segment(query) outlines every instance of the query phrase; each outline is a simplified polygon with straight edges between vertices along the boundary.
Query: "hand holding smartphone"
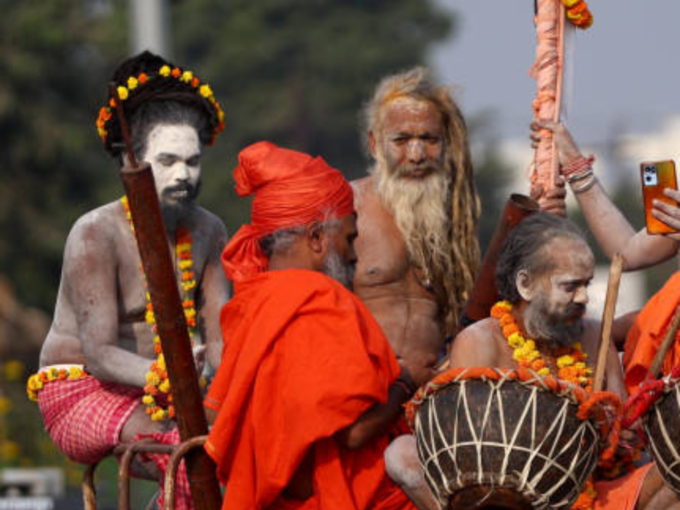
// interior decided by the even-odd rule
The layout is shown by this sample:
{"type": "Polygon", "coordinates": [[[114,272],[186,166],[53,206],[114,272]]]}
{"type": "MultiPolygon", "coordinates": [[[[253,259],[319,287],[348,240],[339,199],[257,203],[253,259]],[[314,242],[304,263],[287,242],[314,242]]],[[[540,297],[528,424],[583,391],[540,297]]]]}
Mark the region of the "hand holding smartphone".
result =
{"type": "Polygon", "coordinates": [[[678,189],[674,161],[668,160],[669,161],[647,162],[641,163],[640,168],[646,223],[646,229],[649,234],[665,234],[678,232],[679,231],[669,226],[657,219],[652,215],[653,201],[657,200],[665,202],[675,207],[680,207],[680,205],[674,200],[665,196],[663,192],[665,188],[678,189]]]}

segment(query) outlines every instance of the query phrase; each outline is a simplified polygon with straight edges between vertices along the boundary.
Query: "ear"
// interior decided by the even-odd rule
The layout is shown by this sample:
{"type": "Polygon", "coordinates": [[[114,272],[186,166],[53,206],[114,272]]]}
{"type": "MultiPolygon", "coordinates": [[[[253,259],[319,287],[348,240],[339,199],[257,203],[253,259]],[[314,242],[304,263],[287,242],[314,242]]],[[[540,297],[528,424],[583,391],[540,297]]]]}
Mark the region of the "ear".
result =
{"type": "Polygon", "coordinates": [[[531,302],[535,293],[533,282],[531,277],[529,273],[526,269],[521,269],[516,276],[516,287],[519,294],[523,300],[527,302],[531,302]]]}
{"type": "Polygon", "coordinates": [[[322,223],[316,222],[308,227],[305,238],[307,245],[311,263],[314,270],[322,270],[328,251],[329,239],[326,231],[322,223]]]}
{"type": "Polygon", "coordinates": [[[375,159],[376,157],[376,149],[377,141],[374,133],[372,130],[369,132],[368,139],[369,151],[371,156],[375,159]]]}
{"type": "Polygon", "coordinates": [[[322,263],[326,256],[329,241],[327,233],[322,223],[318,222],[315,222],[307,228],[305,239],[311,255],[312,259],[316,262],[322,263]]]}

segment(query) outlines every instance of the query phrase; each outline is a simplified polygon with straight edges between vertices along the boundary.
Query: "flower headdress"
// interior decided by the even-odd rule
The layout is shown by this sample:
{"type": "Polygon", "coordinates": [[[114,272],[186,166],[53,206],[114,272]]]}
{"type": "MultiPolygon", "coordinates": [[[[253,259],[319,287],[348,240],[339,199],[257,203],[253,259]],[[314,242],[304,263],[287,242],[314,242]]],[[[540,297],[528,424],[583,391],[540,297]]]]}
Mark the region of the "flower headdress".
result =
{"type": "Polygon", "coordinates": [[[122,136],[117,116],[118,97],[123,104],[128,118],[145,102],[162,100],[175,101],[191,105],[203,111],[209,119],[212,135],[207,144],[211,145],[216,137],[224,128],[225,115],[210,86],[202,81],[191,71],[175,66],[156,55],[146,51],[122,63],[114,74],[112,81],[115,85],[117,98],[109,92],[106,104],[100,108],[96,124],[98,132],[108,152],[115,156],[121,152],[122,136]]]}

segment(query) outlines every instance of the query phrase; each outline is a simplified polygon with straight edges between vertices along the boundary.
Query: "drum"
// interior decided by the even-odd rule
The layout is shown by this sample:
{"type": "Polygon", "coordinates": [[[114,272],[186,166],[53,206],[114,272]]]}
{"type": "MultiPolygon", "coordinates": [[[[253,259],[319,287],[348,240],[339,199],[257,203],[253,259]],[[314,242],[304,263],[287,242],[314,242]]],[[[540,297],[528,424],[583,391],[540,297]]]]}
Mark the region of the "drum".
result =
{"type": "Polygon", "coordinates": [[[680,414],[680,378],[671,376],[664,377],[661,390],[662,396],[651,406],[644,419],[643,424],[649,443],[649,449],[657,464],[659,470],[666,483],[676,494],[680,495],[680,427],[678,421],[680,414]]]}
{"type": "Polygon", "coordinates": [[[448,370],[420,389],[407,409],[415,433],[419,457],[424,469],[426,480],[442,509],[487,509],[491,508],[524,509],[569,509],[579,495],[588,477],[596,466],[603,443],[601,424],[589,418],[579,419],[579,408],[590,396],[583,389],[551,377],[543,377],[526,369],[510,370],[481,368],[448,370]]]}

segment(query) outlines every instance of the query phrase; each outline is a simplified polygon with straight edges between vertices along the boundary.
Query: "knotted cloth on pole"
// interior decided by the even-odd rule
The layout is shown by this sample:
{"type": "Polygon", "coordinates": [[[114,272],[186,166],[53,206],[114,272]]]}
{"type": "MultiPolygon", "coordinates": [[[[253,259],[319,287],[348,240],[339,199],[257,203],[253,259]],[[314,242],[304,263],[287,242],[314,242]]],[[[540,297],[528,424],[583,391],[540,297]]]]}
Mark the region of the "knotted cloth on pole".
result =
{"type": "MultiPolygon", "coordinates": [[[[529,73],[537,81],[537,92],[533,103],[534,119],[549,120],[556,122],[566,120],[567,105],[570,94],[570,71],[569,64],[572,60],[574,32],[576,27],[585,29],[592,25],[593,18],[584,0],[535,0],[535,21],[537,38],[536,59],[529,73]]],[[[534,154],[530,174],[530,180],[532,188],[540,186],[545,191],[555,187],[555,180],[559,172],[557,157],[554,148],[554,141],[551,131],[542,132],[542,137],[534,154]]]]}

